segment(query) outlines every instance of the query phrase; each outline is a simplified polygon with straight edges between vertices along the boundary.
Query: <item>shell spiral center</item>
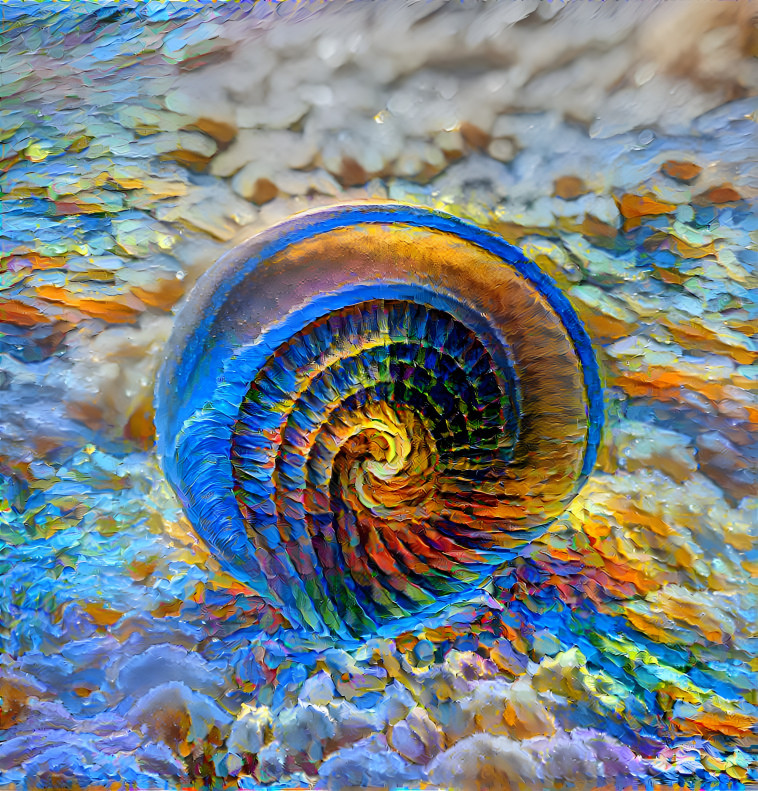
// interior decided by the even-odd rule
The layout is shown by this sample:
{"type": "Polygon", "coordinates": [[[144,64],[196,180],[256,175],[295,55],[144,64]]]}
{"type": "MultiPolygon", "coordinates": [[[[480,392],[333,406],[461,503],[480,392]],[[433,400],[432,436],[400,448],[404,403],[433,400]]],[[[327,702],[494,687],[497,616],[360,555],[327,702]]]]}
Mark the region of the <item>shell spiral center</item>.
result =
{"type": "Polygon", "coordinates": [[[403,615],[472,583],[471,565],[486,561],[497,525],[485,518],[476,519],[470,500],[480,484],[497,478],[511,457],[516,435],[513,386],[476,333],[449,314],[420,303],[376,299],[351,306],[315,320],[274,351],[249,387],[235,427],[231,453],[237,498],[253,544],[272,531],[284,537],[288,555],[320,609],[358,629],[378,617],[403,615]]]}

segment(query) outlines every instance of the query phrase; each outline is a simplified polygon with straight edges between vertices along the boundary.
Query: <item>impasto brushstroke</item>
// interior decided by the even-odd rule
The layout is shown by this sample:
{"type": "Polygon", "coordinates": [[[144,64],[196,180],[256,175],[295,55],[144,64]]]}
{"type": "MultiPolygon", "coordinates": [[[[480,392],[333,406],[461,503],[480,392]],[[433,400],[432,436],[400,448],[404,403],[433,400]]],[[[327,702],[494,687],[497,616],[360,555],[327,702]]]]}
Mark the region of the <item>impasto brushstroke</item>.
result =
{"type": "Polygon", "coordinates": [[[670,2],[368,0],[223,2],[9,0],[0,4],[0,189],[0,789],[359,788],[500,789],[743,788],[758,781],[758,306],[758,10],[750,0],[670,2]]]}

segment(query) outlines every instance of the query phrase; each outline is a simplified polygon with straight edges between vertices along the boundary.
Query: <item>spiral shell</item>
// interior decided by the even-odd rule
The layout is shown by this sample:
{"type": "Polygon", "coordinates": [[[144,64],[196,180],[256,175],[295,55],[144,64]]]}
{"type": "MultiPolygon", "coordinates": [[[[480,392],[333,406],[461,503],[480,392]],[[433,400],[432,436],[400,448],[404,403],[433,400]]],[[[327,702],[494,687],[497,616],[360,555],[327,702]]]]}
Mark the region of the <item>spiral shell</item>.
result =
{"type": "Polygon", "coordinates": [[[544,530],[565,508],[594,464],[603,413],[600,384],[591,345],[568,301],[547,276],[499,237],[445,214],[394,204],[340,206],[297,216],[248,241],[226,255],[198,283],[180,313],[158,381],[156,421],[164,469],[197,532],[229,570],[278,607],[294,626],[321,634],[364,635],[392,619],[424,614],[484,583],[489,573],[544,530]]]}

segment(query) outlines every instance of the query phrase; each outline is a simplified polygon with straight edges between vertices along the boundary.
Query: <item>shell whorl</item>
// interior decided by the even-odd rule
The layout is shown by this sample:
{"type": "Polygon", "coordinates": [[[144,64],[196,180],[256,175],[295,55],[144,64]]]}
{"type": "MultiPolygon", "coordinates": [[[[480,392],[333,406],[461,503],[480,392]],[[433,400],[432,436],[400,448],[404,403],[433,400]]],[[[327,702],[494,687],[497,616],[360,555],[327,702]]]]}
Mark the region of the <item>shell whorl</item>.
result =
{"type": "Polygon", "coordinates": [[[543,273],[499,237],[446,215],[416,208],[389,204],[340,206],[297,216],[235,248],[201,279],[181,311],[158,382],[156,422],[164,468],[195,529],[229,570],[282,610],[293,625],[319,633],[365,635],[391,619],[423,613],[482,584],[493,569],[542,532],[567,505],[594,464],[602,416],[601,387],[589,339],[564,296],[543,273]]]}

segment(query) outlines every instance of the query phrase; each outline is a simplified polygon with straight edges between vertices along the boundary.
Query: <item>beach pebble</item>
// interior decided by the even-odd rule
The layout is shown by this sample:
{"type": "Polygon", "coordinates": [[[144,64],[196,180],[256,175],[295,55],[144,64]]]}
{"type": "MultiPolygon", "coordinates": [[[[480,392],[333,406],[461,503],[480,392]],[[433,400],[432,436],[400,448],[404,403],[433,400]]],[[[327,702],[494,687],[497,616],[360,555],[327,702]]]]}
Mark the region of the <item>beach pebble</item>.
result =
{"type": "Polygon", "coordinates": [[[537,694],[528,681],[520,680],[510,683],[498,679],[490,681],[482,681],[477,683],[471,695],[458,701],[458,705],[469,721],[467,729],[522,739],[540,735],[551,735],[556,728],[553,719],[539,699],[537,694]]]}
{"type": "Polygon", "coordinates": [[[258,754],[269,739],[271,732],[272,718],[270,710],[264,706],[256,706],[243,705],[242,709],[232,725],[226,744],[229,752],[240,756],[248,754],[253,755],[258,754]]]}
{"type": "Polygon", "coordinates": [[[460,741],[448,750],[435,757],[427,769],[430,780],[439,786],[470,789],[474,791],[482,791],[496,787],[524,791],[536,787],[539,783],[538,766],[529,753],[518,743],[506,737],[487,734],[475,734],[460,741]]]}
{"type": "Polygon", "coordinates": [[[334,684],[330,675],[324,671],[320,672],[309,678],[304,682],[297,698],[302,702],[322,706],[326,705],[332,701],[337,693],[334,684]]]}
{"type": "Polygon", "coordinates": [[[281,745],[286,754],[291,756],[298,767],[303,768],[321,761],[324,755],[324,743],[335,738],[337,732],[336,725],[327,708],[299,702],[292,707],[279,712],[274,723],[274,741],[281,745]]]}
{"type": "Polygon", "coordinates": [[[416,706],[404,719],[394,724],[387,737],[390,746],[408,760],[414,763],[425,765],[444,748],[444,734],[432,720],[424,709],[416,706]]]}
{"type": "Polygon", "coordinates": [[[2,669],[0,673],[0,696],[3,702],[3,707],[0,713],[0,729],[8,728],[25,718],[29,711],[30,699],[50,697],[50,694],[45,686],[26,673],[9,671],[2,669]]]}
{"type": "Polygon", "coordinates": [[[131,658],[122,666],[118,676],[117,685],[120,690],[131,697],[136,698],[153,688],[169,682],[181,682],[194,691],[214,696],[220,693],[219,669],[211,667],[199,654],[188,651],[182,647],[169,644],[151,646],[141,653],[131,658]]]}
{"type": "Polygon", "coordinates": [[[210,697],[193,691],[182,682],[172,681],[153,688],[136,702],[128,712],[127,719],[133,726],[140,729],[154,739],[162,741],[181,754],[185,754],[185,746],[204,741],[208,738],[220,741],[228,734],[233,718],[226,712],[210,697]]]}
{"type": "Polygon", "coordinates": [[[396,788],[410,785],[420,780],[422,776],[417,767],[408,763],[397,753],[389,749],[383,735],[375,735],[355,743],[352,747],[342,749],[331,755],[319,768],[319,777],[316,788],[331,789],[363,788],[375,786],[385,788],[396,788]]]}

